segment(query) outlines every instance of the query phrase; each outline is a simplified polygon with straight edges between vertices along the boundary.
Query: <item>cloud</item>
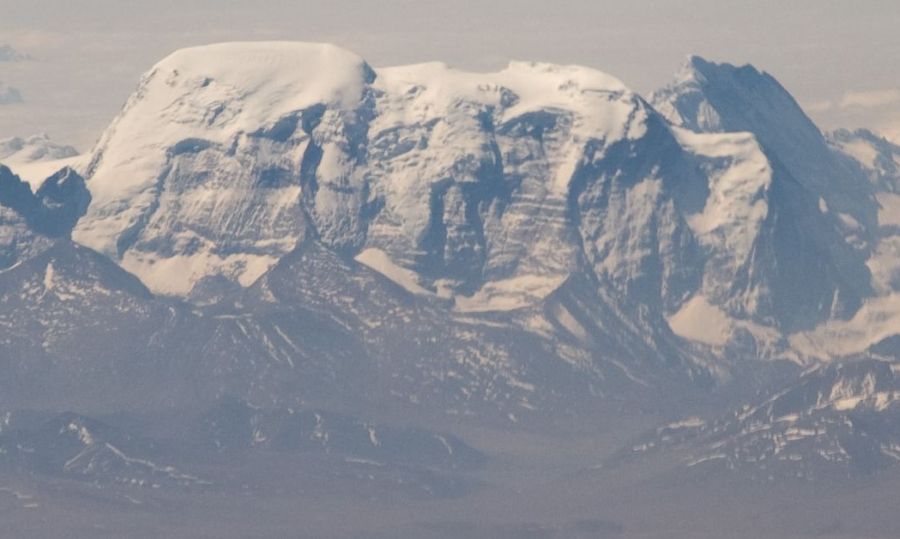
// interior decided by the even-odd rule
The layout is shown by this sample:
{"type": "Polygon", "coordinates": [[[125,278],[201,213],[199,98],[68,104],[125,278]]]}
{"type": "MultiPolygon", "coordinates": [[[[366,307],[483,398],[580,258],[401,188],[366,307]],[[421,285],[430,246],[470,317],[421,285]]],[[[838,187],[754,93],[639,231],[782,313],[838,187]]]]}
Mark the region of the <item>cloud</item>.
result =
{"type": "Polygon", "coordinates": [[[834,102],[829,100],[819,100],[821,101],[816,101],[805,103],[803,107],[805,111],[813,113],[831,111],[834,107],[834,102]]]}
{"type": "MultiPolygon", "coordinates": [[[[72,33],[64,33],[38,28],[27,28],[23,27],[11,32],[0,34],[5,44],[19,51],[26,50],[30,52],[37,51],[52,50],[66,45],[70,40],[72,33]]],[[[30,59],[30,55],[19,52],[30,59]]]]}
{"type": "Polygon", "coordinates": [[[22,96],[19,90],[13,87],[8,86],[0,82],[0,105],[6,105],[20,103],[24,102],[22,96]]]}
{"type": "Polygon", "coordinates": [[[881,134],[886,138],[895,144],[900,145],[900,127],[893,128],[888,128],[881,130],[881,134]]]}
{"type": "Polygon", "coordinates": [[[876,125],[874,130],[887,139],[896,144],[900,145],[900,113],[883,119],[883,121],[878,125],[876,125]]]}
{"type": "Polygon", "coordinates": [[[900,89],[893,88],[877,90],[849,92],[845,93],[838,105],[841,109],[858,108],[877,108],[900,103],[900,89]]]}
{"type": "Polygon", "coordinates": [[[841,111],[868,111],[873,112],[877,109],[883,109],[900,104],[900,88],[888,88],[875,90],[853,91],[846,92],[838,99],[826,99],[815,101],[803,102],[803,109],[811,113],[825,113],[841,111]]]}
{"type": "Polygon", "coordinates": [[[0,62],[12,62],[23,61],[31,59],[28,55],[18,51],[8,44],[0,44],[0,62]]]}

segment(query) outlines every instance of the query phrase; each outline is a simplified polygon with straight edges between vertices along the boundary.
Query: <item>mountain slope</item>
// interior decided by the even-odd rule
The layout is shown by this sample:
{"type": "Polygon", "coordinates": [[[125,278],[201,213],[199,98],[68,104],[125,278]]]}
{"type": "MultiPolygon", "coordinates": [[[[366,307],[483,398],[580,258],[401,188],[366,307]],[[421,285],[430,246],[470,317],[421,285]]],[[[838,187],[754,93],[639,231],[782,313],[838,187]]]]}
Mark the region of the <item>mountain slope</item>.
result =
{"type": "Polygon", "coordinates": [[[746,404],[735,411],[709,420],[693,417],[661,427],[647,436],[634,442],[625,454],[632,458],[667,452],[678,455],[681,464],[699,476],[715,470],[746,474],[754,479],[766,481],[822,478],[873,474],[883,469],[894,466],[900,458],[900,432],[897,422],[899,392],[896,374],[900,368],[896,363],[868,360],[832,364],[804,373],[797,382],[760,401],[746,404]]]}

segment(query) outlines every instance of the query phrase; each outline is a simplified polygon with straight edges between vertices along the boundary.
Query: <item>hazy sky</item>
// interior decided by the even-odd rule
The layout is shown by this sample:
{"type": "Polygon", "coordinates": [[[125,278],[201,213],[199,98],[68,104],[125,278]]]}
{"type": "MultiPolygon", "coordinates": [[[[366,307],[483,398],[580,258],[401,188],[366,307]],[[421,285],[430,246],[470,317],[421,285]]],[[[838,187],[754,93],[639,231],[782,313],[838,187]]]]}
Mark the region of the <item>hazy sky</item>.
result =
{"type": "Polygon", "coordinates": [[[56,140],[88,149],[136,85],[140,74],[173,49],[218,41],[279,39],[332,42],[357,52],[375,66],[438,60],[467,69],[490,70],[504,66],[511,59],[540,60],[588,65],[609,72],[643,94],[667,82],[689,52],[729,63],[751,63],[775,75],[798,99],[823,128],[867,126],[900,132],[900,0],[551,0],[329,0],[0,0],[0,86],[16,87],[24,102],[0,105],[0,137],[47,132],[56,140]],[[32,59],[10,61],[4,43],[32,59]]]}

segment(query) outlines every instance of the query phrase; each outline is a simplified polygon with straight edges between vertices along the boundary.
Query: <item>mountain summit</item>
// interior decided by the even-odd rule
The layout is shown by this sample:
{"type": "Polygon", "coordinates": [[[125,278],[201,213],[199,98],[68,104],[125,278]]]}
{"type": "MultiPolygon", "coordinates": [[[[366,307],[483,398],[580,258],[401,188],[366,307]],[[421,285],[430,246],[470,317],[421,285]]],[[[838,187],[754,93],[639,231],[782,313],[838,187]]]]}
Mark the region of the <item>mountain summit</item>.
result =
{"type": "Polygon", "coordinates": [[[544,297],[579,264],[578,241],[567,207],[580,185],[579,164],[620,141],[644,137],[648,115],[644,103],[612,77],[584,68],[518,62],[495,74],[471,74],[432,63],[373,71],[359,57],[331,46],[290,43],[220,44],[177,52],[154,67],[98,144],[87,172],[95,202],[74,233],[78,240],[117,258],[159,292],[184,296],[204,277],[221,275],[247,286],[305,237],[314,237],[342,253],[378,266],[394,276],[407,275],[404,286],[438,295],[464,295],[463,310],[521,305],[521,298],[544,297]]]}

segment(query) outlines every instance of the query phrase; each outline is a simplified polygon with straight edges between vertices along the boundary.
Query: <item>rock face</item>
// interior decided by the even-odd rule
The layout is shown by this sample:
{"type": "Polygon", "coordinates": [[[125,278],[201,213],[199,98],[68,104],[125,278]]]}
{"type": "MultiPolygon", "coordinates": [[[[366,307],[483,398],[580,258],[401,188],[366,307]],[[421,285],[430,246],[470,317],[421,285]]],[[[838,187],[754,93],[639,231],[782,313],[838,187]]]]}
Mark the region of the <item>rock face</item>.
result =
{"type": "Polygon", "coordinates": [[[30,186],[12,173],[7,167],[0,165],[0,205],[14,211],[27,221],[34,232],[50,237],[58,237],[69,236],[78,219],[84,215],[90,203],[91,197],[85,186],[84,179],[73,170],[67,167],[60,170],[45,180],[36,192],[32,193],[30,186]]]}
{"type": "Polygon", "coordinates": [[[8,268],[41,252],[50,246],[54,238],[68,237],[77,221],[85,212],[90,202],[90,196],[83,179],[71,169],[64,168],[46,180],[36,193],[7,167],[0,165],[0,269],[8,268]]]}
{"type": "Polygon", "coordinates": [[[852,131],[840,130],[829,134],[829,142],[837,154],[845,159],[850,166],[860,167],[878,206],[874,212],[877,223],[871,243],[867,264],[872,273],[873,286],[881,296],[900,289],[900,276],[896,273],[898,269],[898,259],[896,255],[900,246],[898,235],[900,224],[898,213],[900,209],[900,147],[869,131],[863,130],[852,131]]]}

